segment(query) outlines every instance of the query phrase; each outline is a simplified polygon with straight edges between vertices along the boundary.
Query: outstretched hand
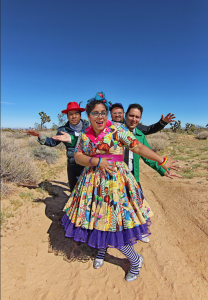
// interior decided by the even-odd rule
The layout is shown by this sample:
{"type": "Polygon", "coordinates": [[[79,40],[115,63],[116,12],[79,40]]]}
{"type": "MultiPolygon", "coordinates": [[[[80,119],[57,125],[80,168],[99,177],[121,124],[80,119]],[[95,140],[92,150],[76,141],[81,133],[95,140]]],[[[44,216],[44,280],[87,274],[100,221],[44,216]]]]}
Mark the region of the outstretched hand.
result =
{"type": "Polygon", "coordinates": [[[56,135],[52,137],[55,141],[56,140],[63,142],[71,142],[71,138],[70,134],[69,134],[65,132],[61,131],[62,135],[56,135]]]}
{"type": "Polygon", "coordinates": [[[38,136],[36,137],[40,138],[41,134],[38,132],[34,130],[27,130],[23,132],[28,134],[26,135],[38,136]]]}
{"type": "Polygon", "coordinates": [[[164,117],[164,116],[163,114],[161,118],[162,120],[163,121],[166,123],[169,123],[174,122],[176,117],[174,116],[176,115],[170,113],[164,117]]]}
{"type": "Polygon", "coordinates": [[[170,172],[167,171],[163,174],[167,177],[173,179],[175,177],[182,178],[182,176],[176,173],[171,171],[172,172],[168,171],[170,172]]]}
{"type": "Polygon", "coordinates": [[[180,160],[173,160],[173,158],[169,158],[171,159],[168,159],[167,163],[161,167],[163,168],[169,173],[170,173],[169,169],[172,169],[176,171],[180,171],[181,166],[176,165],[175,163],[176,163],[180,160]]]}

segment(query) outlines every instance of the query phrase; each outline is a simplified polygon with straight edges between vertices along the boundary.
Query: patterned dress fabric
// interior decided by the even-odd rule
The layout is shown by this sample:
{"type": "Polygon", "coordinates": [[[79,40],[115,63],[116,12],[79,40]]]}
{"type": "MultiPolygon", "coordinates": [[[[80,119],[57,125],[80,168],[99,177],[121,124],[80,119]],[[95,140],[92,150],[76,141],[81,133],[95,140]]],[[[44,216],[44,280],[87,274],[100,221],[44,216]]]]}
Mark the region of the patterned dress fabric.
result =
{"type": "MultiPolygon", "coordinates": [[[[101,169],[96,167],[85,167],[67,203],[64,208],[65,214],[62,220],[66,233],[66,237],[74,237],[75,241],[88,242],[89,246],[97,248],[112,247],[118,248],[128,244],[134,244],[138,240],[142,238],[142,235],[148,236],[150,233],[148,227],[150,224],[150,218],[153,214],[141,191],[140,187],[124,162],[118,161],[113,162],[113,168],[112,172],[105,175],[101,169]]],[[[79,152],[92,157],[99,154],[110,155],[124,155],[124,146],[133,150],[139,143],[132,133],[127,129],[125,125],[118,123],[112,123],[108,121],[107,125],[101,134],[95,139],[92,127],[88,127],[80,135],[75,149],[75,153],[79,152]]]]}

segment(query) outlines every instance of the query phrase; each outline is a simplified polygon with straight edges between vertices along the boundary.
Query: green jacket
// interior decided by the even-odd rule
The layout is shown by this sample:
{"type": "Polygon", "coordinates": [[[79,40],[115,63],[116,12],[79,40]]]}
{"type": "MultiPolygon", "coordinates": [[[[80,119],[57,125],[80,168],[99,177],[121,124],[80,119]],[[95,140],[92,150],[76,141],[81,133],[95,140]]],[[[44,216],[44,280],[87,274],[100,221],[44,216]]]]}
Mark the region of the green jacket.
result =
{"type": "MultiPolygon", "coordinates": [[[[134,176],[137,182],[139,182],[139,161],[140,157],[142,158],[145,163],[155,170],[162,176],[164,176],[164,173],[167,171],[161,167],[157,165],[157,162],[150,160],[139,155],[134,153],[134,158],[133,162],[134,166],[134,176]]],[[[151,149],[151,148],[147,141],[145,136],[141,131],[136,128],[135,127],[135,131],[134,135],[138,141],[146,146],[151,149]]]]}

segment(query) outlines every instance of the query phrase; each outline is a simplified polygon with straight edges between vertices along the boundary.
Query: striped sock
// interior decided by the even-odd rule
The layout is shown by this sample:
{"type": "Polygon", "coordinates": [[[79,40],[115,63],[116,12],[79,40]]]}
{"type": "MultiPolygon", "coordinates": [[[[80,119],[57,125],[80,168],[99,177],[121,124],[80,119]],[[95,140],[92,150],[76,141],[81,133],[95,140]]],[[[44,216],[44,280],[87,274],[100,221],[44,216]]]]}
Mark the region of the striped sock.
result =
{"type": "Polygon", "coordinates": [[[119,250],[129,259],[130,263],[130,272],[137,275],[139,273],[141,266],[142,260],[140,259],[140,255],[136,253],[132,245],[128,244],[118,249],[119,250]]]}
{"type": "Polygon", "coordinates": [[[102,248],[98,250],[98,253],[96,257],[98,259],[104,259],[107,249],[107,247],[103,248],[102,248]]]}

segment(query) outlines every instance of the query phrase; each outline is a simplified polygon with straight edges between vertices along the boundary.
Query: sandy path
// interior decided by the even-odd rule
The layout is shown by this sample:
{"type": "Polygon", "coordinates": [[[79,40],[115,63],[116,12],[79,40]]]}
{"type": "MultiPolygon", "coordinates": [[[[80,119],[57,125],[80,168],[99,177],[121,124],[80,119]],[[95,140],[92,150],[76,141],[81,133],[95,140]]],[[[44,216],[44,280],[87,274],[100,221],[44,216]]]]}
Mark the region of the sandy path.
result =
{"type": "Polygon", "coordinates": [[[77,244],[73,240],[64,238],[64,232],[60,222],[63,204],[68,200],[69,191],[65,183],[67,179],[66,172],[62,172],[59,181],[50,182],[51,195],[35,204],[27,204],[21,213],[16,215],[6,228],[2,230],[2,263],[1,267],[2,273],[2,300],[26,300],[90,299],[114,299],[136,299],[149,300],[160,299],[164,300],[175,299],[208,299],[208,232],[207,217],[208,205],[207,186],[197,184],[194,180],[183,180],[162,178],[147,166],[142,164],[141,182],[144,193],[154,213],[152,220],[150,244],[139,242],[135,245],[135,250],[144,256],[144,262],[139,279],[131,283],[125,282],[124,277],[125,273],[128,269],[128,261],[115,249],[109,249],[107,259],[102,268],[95,271],[92,266],[92,260],[87,260],[87,257],[93,257],[96,252],[84,244],[77,244]]]}

